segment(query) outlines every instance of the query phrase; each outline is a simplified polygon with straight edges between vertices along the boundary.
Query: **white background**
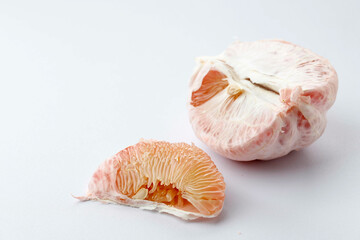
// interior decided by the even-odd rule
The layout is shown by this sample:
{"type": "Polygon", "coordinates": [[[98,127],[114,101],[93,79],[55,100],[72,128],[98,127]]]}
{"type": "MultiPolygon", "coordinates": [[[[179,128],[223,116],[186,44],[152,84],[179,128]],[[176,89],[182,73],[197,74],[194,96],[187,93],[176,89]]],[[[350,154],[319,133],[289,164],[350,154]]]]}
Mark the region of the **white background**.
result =
{"type": "Polygon", "coordinates": [[[358,1],[228,1],[103,1],[0,1],[0,239],[206,239],[297,240],[360,239],[360,93],[359,64],[360,22],[358,1]],[[189,124],[186,106],[187,88],[197,56],[219,54],[234,40],[250,41],[270,38],[279,38],[304,46],[329,59],[337,71],[339,78],[339,89],[336,102],[328,113],[328,126],[322,137],[310,147],[273,161],[240,163],[226,159],[214,153],[195,137],[189,124]],[[90,177],[101,162],[118,151],[137,142],[141,137],[172,141],[193,142],[209,153],[224,176],[227,185],[224,209],[218,218],[204,221],[186,222],[173,216],[117,205],[108,205],[95,202],[80,203],[70,195],[84,195],[90,177]]]}

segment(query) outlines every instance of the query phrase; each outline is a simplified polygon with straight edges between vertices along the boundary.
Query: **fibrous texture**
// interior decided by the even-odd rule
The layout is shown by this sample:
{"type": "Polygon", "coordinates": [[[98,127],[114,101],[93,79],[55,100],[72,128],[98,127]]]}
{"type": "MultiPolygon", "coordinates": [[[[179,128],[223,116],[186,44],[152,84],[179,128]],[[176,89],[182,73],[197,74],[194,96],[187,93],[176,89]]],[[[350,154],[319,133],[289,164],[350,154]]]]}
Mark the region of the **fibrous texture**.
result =
{"type": "Polygon", "coordinates": [[[190,121],[196,135],[211,148],[226,157],[235,160],[246,161],[258,159],[268,160],[288,154],[291,150],[297,150],[309,145],[321,136],[326,126],[325,114],[335,101],[338,85],[337,73],[327,60],[306,49],[288,42],[277,40],[264,40],[252,42],[236,42],[218,56],[199,58],[198,65],[190,83],[189,105],[190,121]]]}
{"type": "Polygon", "coordinates": [[[194,219],[200,217],[215,217],[221,212],[225,195],[225,184],[222,176],[208,155],[196,146],[183,143],[171,143],[159,141],[147,140],[149,141],[142,140],[137,144],[129,147],[121,151],[101,164],[91,179],[88,187],[88,191],[86,197],[77,197],[81,200],[97,200],[113,202],[151,210],[156,210],[160,212],[166,212],[175,215],[184,219],[194,219]]]}

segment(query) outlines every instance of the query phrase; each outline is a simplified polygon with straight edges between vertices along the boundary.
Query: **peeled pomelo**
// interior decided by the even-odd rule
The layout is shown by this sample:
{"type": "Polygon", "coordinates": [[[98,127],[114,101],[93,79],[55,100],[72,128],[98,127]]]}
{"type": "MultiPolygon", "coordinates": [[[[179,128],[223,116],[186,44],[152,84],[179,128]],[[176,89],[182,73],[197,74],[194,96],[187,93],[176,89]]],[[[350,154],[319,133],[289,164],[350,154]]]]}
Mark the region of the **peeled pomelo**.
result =
{"type": "Polygon", "coordinates": [[[170,143],[162,141],[143,140],[135,145],[126,148],[104,162],[99,167],[91,178],[86,196],[77,198],[81,200],[99,200],[105,202],[112,202],[150,210],[169,213],[184,219],[189,220],[201,217],[206,218],[216,217],[221,211],[223,206],[225,195],[225,185],[223,177],[207,154],[202,150],[194,145],[189,145],[185,143],[170,143]]]}
{"type": "Polygon", "coordinates": [[[335,70],[327,60],[305,48],[280,40],[265,40],[252,42],[236,42],[218,56],[212,57],[203,57],[198,59],[198,65],[193,75],[190,83],[189,108],[190,121],[197,137],[218,153],[233,160],[248,161],[257,159],[268,160],[283,156],[294,150],[298,150],[309,145],[319,138],[324,131],[326,124],[325,114],[335,101],[338,85],[338,79],[335,70]]]}

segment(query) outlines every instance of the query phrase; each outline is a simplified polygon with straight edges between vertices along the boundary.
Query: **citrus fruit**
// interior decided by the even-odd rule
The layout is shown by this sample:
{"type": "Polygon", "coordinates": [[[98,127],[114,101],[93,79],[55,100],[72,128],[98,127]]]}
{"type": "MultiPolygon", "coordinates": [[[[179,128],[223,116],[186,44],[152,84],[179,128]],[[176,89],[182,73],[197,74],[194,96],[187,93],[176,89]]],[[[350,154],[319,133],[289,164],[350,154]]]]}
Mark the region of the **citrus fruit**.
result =
{"type": "Polygon", "coordinates": [[[279,157],[287,154],[291,151],[300,149],[311,144],[322,135],[326,125],[326,112],[335,101],[338,85],[337,75],[334,69],[326,59],[304,48],[282,40],[264,40],[252,42],[235,42],[220,55],[213,57],[203,57],[198,59],[198,65],[190,81],[189,108],[190,121],[196,135],[211,148],[222,155],[233,160],[246,161],[258,159],[267,160],[279,157]]]}
{"type": "Polygon", "coordinates": [[[155,210],[172,214],[187,220],[202,217],[208,218],[217,216],[222,210],[225,194],[225,185],[222,174],[218,170],[208,155],[202,150],[194,145],[190,145],[185,143],[170,143],[162,141],[146,140],[141,140],[140,142],[121,151],[101,164],[91,178],[86,196],[77,198],[81,200],[97,200],[122,204],[151,210],[155,210]]]}

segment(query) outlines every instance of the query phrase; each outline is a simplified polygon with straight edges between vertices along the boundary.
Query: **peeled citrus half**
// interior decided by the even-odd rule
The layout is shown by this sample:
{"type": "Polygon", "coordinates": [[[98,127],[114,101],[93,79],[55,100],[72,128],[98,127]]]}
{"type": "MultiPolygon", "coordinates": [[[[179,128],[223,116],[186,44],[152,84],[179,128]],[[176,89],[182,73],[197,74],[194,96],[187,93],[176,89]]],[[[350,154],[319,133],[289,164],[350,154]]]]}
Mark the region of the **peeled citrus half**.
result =
{"type": "Polygon", "coordinates": [[[225,185],[223,177],[207,154],[202,150],[194,145],[189,145],[185,143],[170,143],[162,141],[142,140],[140,142],[121,151],[101,164],[91,179],[88,188],[87,196],[77,198],[81,200],[97,200],[117,203],[150,210],[156,210],[160,212],[166,212],[187,220],[194,219],[200,217],[209,218],[217,216],[222,210],[225,194],[225,185]]]}
{"type": "Polygon", "coordinates": [[[258,159],[268,160],[288,154],[291,150],[297,150],[309,145],[321,136],[326,126],[326,111],[331,107],[335,100],[338,86],[338,79],[335,70],[327,60],[304,48],[281,40],[264,40],[252,42],[236,42],[218,56],[212,57],[203,57],[198,59],[198,65],[192,77],[190,84],[189,105],[190,121],[196,135],[207,145],[222,155],[233,160],[246,161],[258,159]]]}

